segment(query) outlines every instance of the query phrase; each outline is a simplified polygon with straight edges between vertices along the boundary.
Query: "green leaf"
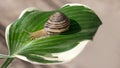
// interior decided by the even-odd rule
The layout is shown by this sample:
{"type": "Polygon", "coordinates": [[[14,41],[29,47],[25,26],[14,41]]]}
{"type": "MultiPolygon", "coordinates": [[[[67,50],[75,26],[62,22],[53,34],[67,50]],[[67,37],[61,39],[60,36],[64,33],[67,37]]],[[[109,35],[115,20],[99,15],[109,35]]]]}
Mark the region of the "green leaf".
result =
{"type": "Polygon", "coordinates": [[[56,53],[60,53],[68,51],[74,48],[81,42],[85,40],[92,40],[98,28],[101,24],[101,22],[97,15],[89,8],[83,5],[77,5],[73,6],[69,5],[67,5],[63,7],[53,11],[45,11],[35,10],[27,11],[13,23],[7,28],[6,34],[6,38],[9,50],[10,55],[19,58],[18,56],[26,57],[27,60],[25,61],[31,61],[39,63],[53,63],[58,62],[56,63],[62,62],[61,60],[57,60],[58,56],[53,56],[52,54],[56,53]],[[70,20],[71,26],[70,24],[70,29],[67,31],[62,33],[62,34],[50,36],[50,37],[43,38],[39,38],[32,40],[31,41],[30,33],[43,29],[44,25],[47,21],[50,16],[51,15],[58,11],[63,12],[70,20]],[[52,60],[48,59],[45,58],[52,58],[52,60]]]}

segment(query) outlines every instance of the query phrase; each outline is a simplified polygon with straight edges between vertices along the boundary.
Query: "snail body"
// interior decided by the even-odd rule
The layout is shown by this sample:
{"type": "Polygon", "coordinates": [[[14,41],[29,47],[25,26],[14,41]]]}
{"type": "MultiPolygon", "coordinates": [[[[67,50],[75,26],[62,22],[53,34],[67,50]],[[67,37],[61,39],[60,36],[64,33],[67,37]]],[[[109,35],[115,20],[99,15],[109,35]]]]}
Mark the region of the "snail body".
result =
{"type": "Polygon", "coordinates": [[[40,30],[37,31],[30,34],[33,39],[36,38],[38,38],[42,36],[46,36],[59,34],[68,30],[70,26],[70,23],[68,18],[61,12],[57,12],[52,15],[50,17],[46,23],[45,22],[44,29],[40,30]]]}

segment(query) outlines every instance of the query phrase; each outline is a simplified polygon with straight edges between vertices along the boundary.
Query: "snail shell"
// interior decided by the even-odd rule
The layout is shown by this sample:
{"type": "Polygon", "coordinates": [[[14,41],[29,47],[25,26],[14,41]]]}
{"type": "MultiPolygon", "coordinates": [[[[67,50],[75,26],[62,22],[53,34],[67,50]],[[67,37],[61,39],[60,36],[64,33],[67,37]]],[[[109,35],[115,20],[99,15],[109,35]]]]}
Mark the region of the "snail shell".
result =
{"type": "Polygon", "coordinates": [[[55,13],[51,16],[50,17],[48,21],[46,22],[48,23],[45,23],[44,29],[47,34],[50,35],[59,34],[63,32],[68,30],[70,25],[69,19],[61,12],[57,12],[55,13]]]}
{"type": "Polygon", "coordinates": [[[46,23],[45,22],[44,29],[34,32],[30,34],[32,39],[38,38],[42,36],[46,36],[51,35],[59,34],[63,32],[68,30],[70,26],[70,23],[68,18],[61,12],[57,12],[52,15],[50,17],[46,23]]]}

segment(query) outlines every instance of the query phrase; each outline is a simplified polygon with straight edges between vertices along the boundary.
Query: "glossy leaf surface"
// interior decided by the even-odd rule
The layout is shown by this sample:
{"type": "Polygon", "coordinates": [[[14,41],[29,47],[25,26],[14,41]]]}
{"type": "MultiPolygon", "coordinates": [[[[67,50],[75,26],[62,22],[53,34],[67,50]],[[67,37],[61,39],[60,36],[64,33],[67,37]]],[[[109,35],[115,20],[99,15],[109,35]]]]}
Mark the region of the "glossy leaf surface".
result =
{"type": "Polygon", "coordinates": [[[72,49],[78,45],[81,41],[88,40],[92,40],[98,28],[101,24],[101,22],[97,15],[90,9],[88,7],[81,5],[69,6],[71,5],[67,5],[63,7],[53,11],[45,11],[35,10],[27,11],[19,18],[12,24],[7,28],[6,35],[6,39],[8,44],[9,52],[11,56],[17,57],[17,55],[23,56],[27,58],[27,60],[33,61],[39,63],[49,63],[62,62],[61,60],[57,60],[58,56],[54,56],[51,54],[55,53],[59,53],[67,51],[72,49]],[[47,21],[50,16],[51,15],[57,11],[62,12],[70,19],[70,24],[71,22],[70,28],[69,30],[65,32],[58,35],[54,35],[49,37],[43,38],[39,38],[32,40],[31,41],[30,33],[40,30],[44,28],[44,25],[47,21]],[[47,59],[45,58],[51,58],[54,60],[47,59]]]}

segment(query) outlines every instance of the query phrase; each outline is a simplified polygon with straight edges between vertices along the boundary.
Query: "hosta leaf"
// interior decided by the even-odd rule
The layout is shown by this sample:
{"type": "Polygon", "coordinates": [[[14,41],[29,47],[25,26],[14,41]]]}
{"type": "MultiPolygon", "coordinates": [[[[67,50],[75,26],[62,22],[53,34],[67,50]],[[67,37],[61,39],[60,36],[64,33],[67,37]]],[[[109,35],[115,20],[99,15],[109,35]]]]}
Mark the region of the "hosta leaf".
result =
{"type": "MultiPolygon", "coordinates": [[[[85,40],[92,40],[97,30],[101,23],[101,22],[97,15],[89,8],[83,5],[75,5],[73,6],[69,5],[65,5],[65,6],[56,10],[52,11],[48,11],[32,10],[28,10],[21,15],[16,21],[7,27],[6,36],[6,38],[9,50],[10,56],[19,57],[17,58],[23,59],[23,58],[30,61],[30,60],[34,62],[41,63],[49,63],[62,62],[62,60],[58,60],[59,56],[56,55],[56,56],[52,54],[59,54],[65,52],[66,52],[77,47],[79,43],[80,43],[85,40]],[[70,20],[71,25],[69,30],[58,35],[55,35],[44,38],[39,38],[31,40],[30,33],[43,29],[44,25],[47,21],[50,16],[51,15],[58,11],[63,12],[70,20]]],[[[72,56],[72,51],[71,54],[72,56]]]]}

